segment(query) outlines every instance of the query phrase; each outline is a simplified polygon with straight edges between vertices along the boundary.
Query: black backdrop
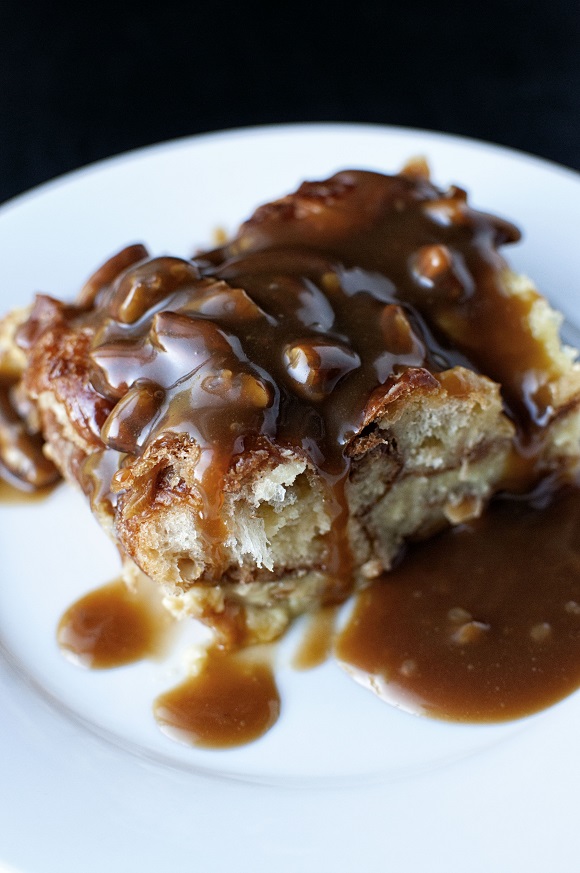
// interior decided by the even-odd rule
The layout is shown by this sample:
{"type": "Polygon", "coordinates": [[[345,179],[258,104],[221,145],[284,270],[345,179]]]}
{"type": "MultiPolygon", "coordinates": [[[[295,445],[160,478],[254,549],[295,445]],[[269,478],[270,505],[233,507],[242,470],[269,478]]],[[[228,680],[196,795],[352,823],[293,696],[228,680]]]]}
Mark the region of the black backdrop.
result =
{"type": "Polygon", "coordinates": [[[315,2],[270,3],[159,2],[155,8],[120,0],[111,11],[105,2],[74,5],[20,0],[2,0],[0,7],[0,201],[63,172],[120,151],[197,132],[264,123],[299,121],[366,121],[420,127],[463,134],[520,148],[580,169],[580,4],[575,0],[488,0],[482,3],[443,1],[435,3],[346,0],[332,4],[315,2]]]}

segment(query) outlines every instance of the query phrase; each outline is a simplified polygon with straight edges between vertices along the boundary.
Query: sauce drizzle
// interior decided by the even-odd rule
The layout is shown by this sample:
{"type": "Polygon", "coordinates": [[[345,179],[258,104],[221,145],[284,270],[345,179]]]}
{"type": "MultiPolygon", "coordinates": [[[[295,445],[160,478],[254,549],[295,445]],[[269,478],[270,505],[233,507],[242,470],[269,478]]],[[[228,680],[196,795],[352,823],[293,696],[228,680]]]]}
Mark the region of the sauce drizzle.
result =
{"type": "MultiPolygon", "coordinates": [[[[266,444],[303,452],[324,481],[333,524],[320,568],[334,579],[337,601],[347,596],[354,582],[346,532],[349,513],[345,487],[351,468],[349,447],[373,419],[372,402],[412,372],[430,378],[459,364],[501,382],[505,410],[518,430],[509,486],[522,492],[541,475],[542,440],[557,411],[552,389],[560,376],[545,345],[529,327],[538,294],[509,295],[502,278],[507,268],[498,247],[519,240],[519,231],[506,221],[470,209],[462,189],[438,190],[422,174],[391,176],[348,170],[323,182],[303,184],[296,194],[260,208],[231,242],[194,260],[149,257],[143,246],[130,246],[97,271],[73,306],[40,295],[17,340],[29,358],[28,389],[37,399],[58,377],[70,422],[89,448],[70,460],[71,471],[98,510],[132,507],[127,483],[132,464],[163,440],[182,435],[197,449],[191,494],[216,584],[229,569],[222,554],[227,532],[220,508],[228,473],[240,458],[266,444]],[[74,343],[78,360],[59,353],[74,343]]],[[[530,499],[498,499],[483,517],[409,549],[404,561],[359,596],[352,618],[336,642],[336,657],[360,682],[415,711],[459,721],[496,721],[528,715],[558,700],[580,686],[580,489],[559,493],[549,480],[530,499]]],[[[238,745],[260,737],[279,718],[280,700],[270,665],[241,654],[214,650],[201,673],[158,698],[153,709],[162,730],[180,741],[212,749],[238,745]]],[[[157,652],[165,633],[152,609],[118,582],[85,596],[65,612],[58,629],[59,646],[76,663],[96,669],[128,664],[157,652]]],[[[11,384],[0,384],[0,465],[33,487],[49,484],[57,473],[43,455],[41,441],[18,416],[11,384]]],[[[323,662],[330,647],[333,618],[329,612],[314,619],[295,661],[300,669],[323,662]]]]}

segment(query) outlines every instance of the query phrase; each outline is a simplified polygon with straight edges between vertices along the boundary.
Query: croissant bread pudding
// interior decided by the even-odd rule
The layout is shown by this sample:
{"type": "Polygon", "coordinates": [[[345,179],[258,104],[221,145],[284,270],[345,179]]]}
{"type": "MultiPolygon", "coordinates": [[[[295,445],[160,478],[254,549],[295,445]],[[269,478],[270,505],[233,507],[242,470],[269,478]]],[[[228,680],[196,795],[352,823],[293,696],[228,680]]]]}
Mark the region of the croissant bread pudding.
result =
{"type": "Polygon", "coordinates": [[[323,182],[306,182],[295,193],[260,207],[227,244],[190,259],[151,256],[141,244],[127,247],[98,270],[71,304],[40,294],[30,309],[7,315],[0,330],[0,353],[7,379],[1,407],[0,456],[6,472],[39,486],[58,473],[83,488],[98,519],[121,550],[128,580],[141,571],[164,588],[166,606],[176,614],[196,617],[213,627],[226,645],[276,639],[295,615],[342,600],[393,566],[406,543],[477,516],[497,491],[525,492],[542,478],[565,480],[574,476],[580,456],[580,366],[558,337],[560,319],[528,279],[511,271],[497,249],[520,238],[514,225],[471,208],[461,188],[439,189],[430,182],[425,164],[417,160],[393,177],[367,171],[344,171],[323,182]]]}

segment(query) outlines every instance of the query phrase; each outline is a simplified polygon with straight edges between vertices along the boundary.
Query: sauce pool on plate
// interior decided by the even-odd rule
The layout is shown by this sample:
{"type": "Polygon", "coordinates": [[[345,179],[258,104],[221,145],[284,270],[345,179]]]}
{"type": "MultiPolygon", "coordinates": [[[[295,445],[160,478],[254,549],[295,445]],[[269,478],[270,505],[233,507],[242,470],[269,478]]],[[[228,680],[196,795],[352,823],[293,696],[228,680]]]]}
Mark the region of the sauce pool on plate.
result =
{"type": "Polygon", "coordinates": [[[120,578],[85,595],[69,607],[60,620],[57,631],[58,644],[67,658],[80,666],[96,669],[106,669],[130,664],[147,657],[159,655],[163,649],[171,619],[140,591],[132,591],[120,578]]]}
{"type": "Polygon", "coordinates": [[[154,705],[154,714],[162,731],[174,740],[206,748],[226,748],[248,743],[260,737],[277,722],[280,711],[280,699],[271,666],[266,659],[215,651],[210,654],[207,663],[199,674],[189,678],[185,682],[157,698],[154,705]]]}
{"type": "MultiPolygon", "coordinates": [[[[462,524],[427,541],[410,545],[400,564],[357,596],[352,613],[342,630],[337,630],[338,607],[329,607],[308,619],[292,665],[299,670],[314,668],[332,656],[354,678],[386,700],[412,712],[460,722],[497,722],[527,716],[553,704],[580,688],[580,487],[552,490],[548,482],[531,498],[503,498],[495,500],[480,519],[462,524]]],[[[207,748],[223,748],[253,741],[271,728],[280,714],[280,699],[270,659],[211,649],[204,670],[163,694],[154,703],[154,714],[163,732],[178,741],[207,748]]],[[[66,657],[85,668],[106,669],[160,655],[166,646],[170,617],[145,591],[131,591],[120,579],[86,595],[66,610],[58,626],[57,640],[66,657]]],[[[3,486],[10,492],[0,497],[11,502],[11,486],[3,486]]]]}
{"type": "Polygon", "coordinates": [[[450,720],[468,722],[495,722],[523,717],[552,705],[580,687],[580,491],[571,487],[556,495],[540,494],[535,502],[513,499],[498,500],[478,519],[411,547],[401,564],[359,595],[352,617],[336,642],[336,658],[353,677],[380,696],[408,710],[450,720]]]}

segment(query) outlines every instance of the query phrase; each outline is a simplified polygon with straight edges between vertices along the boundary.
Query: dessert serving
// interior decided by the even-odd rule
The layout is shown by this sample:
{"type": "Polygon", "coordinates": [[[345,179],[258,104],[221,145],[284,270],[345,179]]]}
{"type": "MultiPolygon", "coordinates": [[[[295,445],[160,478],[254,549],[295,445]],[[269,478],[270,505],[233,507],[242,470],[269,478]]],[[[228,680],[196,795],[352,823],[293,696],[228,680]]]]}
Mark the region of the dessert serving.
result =
{"type": "MultiPolygon", "coordinates": [[[[0,456],[6,476],[31,488],[45,487],[59,474],[82,489],[100,523],[119,547],[129,588],[144,574],[163,590],[165,607],[174,615],[199,619],[214,629],[220,649],[276,640],[295,616],[343,602],[352,592],[382,585],[401,560],[408,544],[478,520],[495,494],[550,495],[575,480],[580,456],[580,365],[557,337],[561,320],[528,279],[511,271],[498,249],[520,238],[517,229],[506,221],[470,208],[463,190],[433,186],[423,161],[412,161],[397,176],[350,169],[321,182],[304,182],[296,192],[259,208],[224,245],[189,259],[151,255],[140,243],[121,250],[94,274],[71,304],[41,293],[31,308],[9,314],[1,324],[0,351],[4,374],[0,427],[0,456]]],[[[451,618],[456,643],[464,646],[485,631],[486,623],[461,609],[451,618]]],[[[414,660],[402,657],[411,674],[414,660]]]]}

